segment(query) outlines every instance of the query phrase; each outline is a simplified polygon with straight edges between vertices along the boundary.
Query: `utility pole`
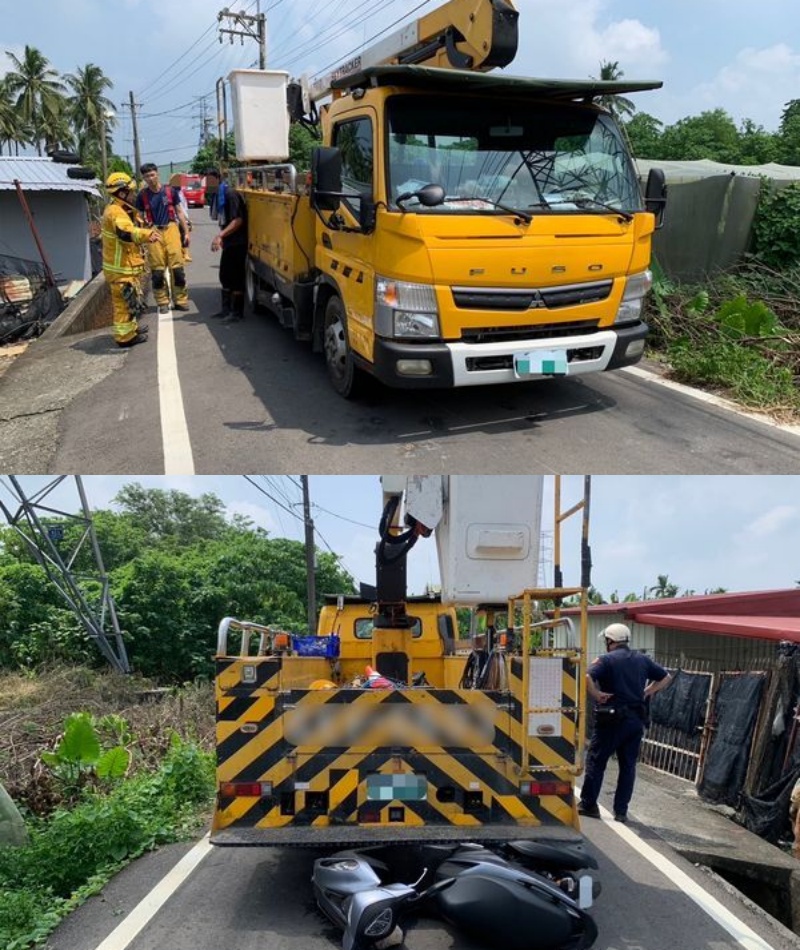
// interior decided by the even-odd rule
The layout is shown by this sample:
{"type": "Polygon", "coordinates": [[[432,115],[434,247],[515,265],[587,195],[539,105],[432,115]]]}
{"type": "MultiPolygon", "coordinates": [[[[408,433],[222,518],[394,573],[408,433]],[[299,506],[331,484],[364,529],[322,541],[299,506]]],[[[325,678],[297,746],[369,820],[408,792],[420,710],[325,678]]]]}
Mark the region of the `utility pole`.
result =
{"type": "Polygon", "coordinates": [[[136,110],[139,106],[135,103],[133,91],[130,91],[129,96],[130,99],[129,106],[131,113],[132,128],[134,149],[134,158],[135,164],[134,177],[138,177],[141,164],[141,158],[136,115],[136,110]]]}
{"type": "Polygon", "coordinates": [[[307,577],[307,591],[308,609],[307,613],[309,635],[316,632],[316,594],[315,569],[314,525],[310,512],[310,505],[308,481],[308,475],[302,475],[301,479],[303,495],[303,506],[305,533],[305,546],[307,577]]]}
{"type": "Polygon", "coordinates": [[[241,45],[243,45],[245,37],[255,39],[259,45],[259,68],[263,70],[266,66],[266,16],[260,12],[260,1],[257,5],[257,14],[251,15],[230,11],[226,6],[218,15],[218,21],[228,19],[232,25],[225,27],[219,26],[220,38],[220,43],[223,43],[223,34],[228,34],[231,45],[235,36],[239,36],[241,45]]]}

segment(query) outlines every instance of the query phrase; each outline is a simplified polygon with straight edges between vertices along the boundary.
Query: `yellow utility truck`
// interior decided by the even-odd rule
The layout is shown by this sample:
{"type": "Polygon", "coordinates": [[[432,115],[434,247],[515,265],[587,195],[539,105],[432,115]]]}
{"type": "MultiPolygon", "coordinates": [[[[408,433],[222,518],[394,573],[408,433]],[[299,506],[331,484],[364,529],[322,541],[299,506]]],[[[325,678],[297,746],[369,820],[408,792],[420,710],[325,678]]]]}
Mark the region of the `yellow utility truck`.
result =
{"type": "Polygon", "coordinates": [[[394,388],[446,388],[578,375],[630,365],[641,359],[647,329],[641,309],[650,285],[651,236],[664,211],[664,174],[654,169],[643,195],[625,137],[612,114],[599,104],[601,98],[660,87],[661,82],[556,81],[487,73],[512,61],[518,45],[518,14],[509,0],[451,0],[313,83],[290,83],[286,73],[238,69],[229,75],[241,168],[230,171],[245,198],[249,217],[248,298],[252,309],[272,311],[286,328],[324,353],[332,386],[345,398],[354,394],[367,374],[394,388]],[[320,127],[323,145],[313,151],[311,176],[287,163],[289,118],[320,127]]]}
{"type": "Polygon", "coordinates": [[[357,597],[331,598],[322,609],[318,629],[311,635],[295,636],[229,617],[220,624],[216,662],[217,797],[211,840],[218,845],[313,845],[461,840],[577,839],[579,824],[573,787],[582,763],[588,545],[584,545],[581,582],[567,588],[561,579],[560,530],[565,518],[580,512],[588,520],[588,494],[565,512],[555,491],[555,569],[558,588],[538,587],[543,476],[428,476],[411,478],[383,477],[385,505],[376,552],[376,599],[372,605],[357,597]],[[415,542],[435,528],[442,587],[440,598],[406,597],[406,555],[415,542]],[[545,606],[559,605],[566,597],[582,605],[579,630],[567,618],[539,619],[545,606]],[[468,606],[481,621],[470,640],[457,638],[455,605],[468,606]]]}

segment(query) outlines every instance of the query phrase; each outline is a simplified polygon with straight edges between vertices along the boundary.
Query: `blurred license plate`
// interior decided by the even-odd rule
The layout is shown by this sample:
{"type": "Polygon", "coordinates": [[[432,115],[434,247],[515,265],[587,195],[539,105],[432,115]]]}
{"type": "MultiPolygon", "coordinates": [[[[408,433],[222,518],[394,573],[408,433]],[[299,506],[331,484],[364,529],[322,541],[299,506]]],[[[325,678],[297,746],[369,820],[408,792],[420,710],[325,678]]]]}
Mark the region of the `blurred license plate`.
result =
{"type": "Polygon", "coordinates": [[[367,776],[367,799],[373,801],[390,801],[394,800],[421,801],[426,799],[427,781],[424,775],[404,773],[380,774],[376,773],[367,776]]]}
{"type": "Polygon", "coordinates": [[[568,375],[567,355],[565,350],[552,349],[554,350],[540,350],[514,354],[514,372],[517,377],[522,377],[534,375],[568,375]]]}

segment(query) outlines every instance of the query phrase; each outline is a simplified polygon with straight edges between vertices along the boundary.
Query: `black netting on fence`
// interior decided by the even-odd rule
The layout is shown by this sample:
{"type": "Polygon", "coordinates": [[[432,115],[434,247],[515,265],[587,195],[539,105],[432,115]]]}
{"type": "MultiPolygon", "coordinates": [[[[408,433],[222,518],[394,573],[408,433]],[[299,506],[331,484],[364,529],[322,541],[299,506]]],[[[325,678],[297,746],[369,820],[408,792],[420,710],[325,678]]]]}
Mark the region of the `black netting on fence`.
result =
{"type": "Polygon", "coordinates": [[[790,798],[795,783],[800,775],[800,765],[787,772],[776,782],[762,791],[758,798],[746,795],[742,795],[742,815],[745,826],[748,830],[773,843],[777,843],[779,839],[789,839],[793,838],[789,813],[790,798]]]}
{"type": "Polygon", "coordinates": [[[704,721],[710,685],[710,676],[701,674],[694,674],[678,670],[671,685],[654,696],[651,701],[650,715],[652,723],[672,728],[676,728],[689,735],[695,734],[704,721]]]}
{"type": "Polygon", "coordinates": [[[714,727],[710,744],[707,751],[703,774],[698,790],[702,797],[713,802],[737,806],[747,770],[751,742],[765,681],[764,676],[756,673],[726,677],[722,681],[714,701],[712,720],[714,727]]]}

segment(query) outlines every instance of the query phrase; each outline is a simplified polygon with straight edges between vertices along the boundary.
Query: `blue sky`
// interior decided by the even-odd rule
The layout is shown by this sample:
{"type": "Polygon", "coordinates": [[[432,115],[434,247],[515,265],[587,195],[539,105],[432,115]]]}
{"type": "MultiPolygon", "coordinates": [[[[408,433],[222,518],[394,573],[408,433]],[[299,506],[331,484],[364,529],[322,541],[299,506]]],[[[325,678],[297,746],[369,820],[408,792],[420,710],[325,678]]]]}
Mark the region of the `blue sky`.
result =
{"type": "MultiPolygon", "coordinates": [[[[594,585],[607,596],[616,589],[622,595],[654,585],[658,574],[665,574],[683,590],[722,587],[732,590],[752,590],[794,587],[800,576],[797,539],[800,535],[800,476],[595,476],[592,480],[591,533],[594,585]]],[[[163,476],[84,476],[84,482],[91,508],[107,508],[122,485],[135,480],[147,487],[175,488],[195,495],[214,491],[225,503],[229,512],[242,513],[274,535],[303,539],[302,522],[283,509],[290,508],[300,515],[300,495],[297,476],[254,476],[257,488],[242,476],[167,477],[163,476]]],[[[374,550],[382,501],[378,476],[310,476],[310,491],[319,548],[334,550],[357,580],[374,582],[374,550]]],[[[420,540],[409,556],[409,592],[422,593],[427,583],[438,583],[438,565],[434,540],[420,540]]],[[[577,525],[564,533],[562,557],[567,584],[579,583],[577,525]]],[[[74,478],[66,478],[46,502],[62,510],[79,510],[74,478]]],[[[583,479],[571,476],[563,480],[563,508],[578,500],[583,479]]],[[[552,530],[552,477],[545,478],[544,531],[552,530]]],[[[21,483],[28,494],[53,481],[44,477],[20,476],[21,483]]],[[[11,503],[7,479],[0,475],[0,497],[7,506],[11,503]]],[[[552,544],[544,557],[548,583],[552,583],[552,544]]]]}
{"type": "MultiPolygon", "coordinates": [[[[520,46],[509,73],[576,79],[598,74],[600,60],[618,61],[627,79],[663,79],[664,90],[636,96],[638,107],[667,123],[714,108],[724,108],[739,122],[746,117],[770,130],[776,130],[785,102],[800,95],[800,21],[795,0],[677,0],[515,0],[520,13],[520,46]]],[[[26,43],[37,47],[64,74],[92,61],[115,82],[110,97],[118,107],[132,90],[141,106],[140,132],[143,156],[161,163],[191,158],[196,150],[202,113],[216,121],[215,82],[231,69],[257,65],[257,46],[253,40],[218,43],[218,0],[55,0],[26,0],[0,21],[0,49],[21,54],[26,43]]],[[[325,72],[382,31],[398,28],[420,4],[418,0],[357,0],[343,8],[340,0],[259,0],[268,22],[267,65],[297,75],[325,72]]],[[[130,110],[120,110],[114,149],[121,155],[132,155],[130,110]]],[[[230,9],[255,12],[257,0],[238,0],[230,9]]],[[[424,14],[439,5],[438,0],[429,0],[419,12],[424,14]]],[[[8,69],[5,55],[0,51],[0,74],[8,69]]]]}

